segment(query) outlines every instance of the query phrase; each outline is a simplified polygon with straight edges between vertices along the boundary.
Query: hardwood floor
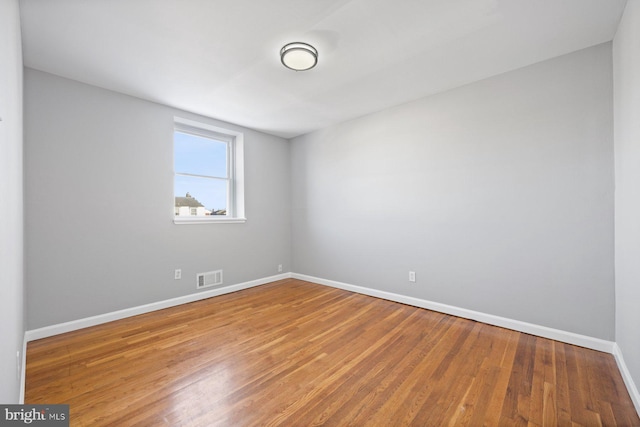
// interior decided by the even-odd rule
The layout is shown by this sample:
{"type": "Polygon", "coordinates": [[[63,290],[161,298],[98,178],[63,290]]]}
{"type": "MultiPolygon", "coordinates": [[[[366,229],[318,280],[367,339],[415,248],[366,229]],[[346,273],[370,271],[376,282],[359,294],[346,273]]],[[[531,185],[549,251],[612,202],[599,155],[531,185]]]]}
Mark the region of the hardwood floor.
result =
{"type": "Polygon", "coordinates": [[[301,426],[324,425],[387,426],[413,425],[424,426],[640,426],[640,422],[611,355],[443,314],[297,280],[291,279],[28,343],[27,358],[26,403],[70,403],[71,426],[246,426],[269,425],[301,426]]]}

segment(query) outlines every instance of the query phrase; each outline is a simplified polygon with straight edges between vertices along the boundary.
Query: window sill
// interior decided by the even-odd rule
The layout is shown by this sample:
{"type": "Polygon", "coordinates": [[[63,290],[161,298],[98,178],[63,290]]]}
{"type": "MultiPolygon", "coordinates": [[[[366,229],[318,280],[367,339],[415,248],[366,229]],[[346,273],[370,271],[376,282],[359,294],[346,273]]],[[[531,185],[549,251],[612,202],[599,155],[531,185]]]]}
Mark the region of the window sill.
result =
{"type": "Polygon", "coordinates": [[[173,219],[174,224],[180,224],[178,225],[189,224],[194,224],[217,223],[245,223],[247,218],[230,218],[212,217],[208,217],[196,217],[192,218],[188,217],[177,217],[173,219]]]}

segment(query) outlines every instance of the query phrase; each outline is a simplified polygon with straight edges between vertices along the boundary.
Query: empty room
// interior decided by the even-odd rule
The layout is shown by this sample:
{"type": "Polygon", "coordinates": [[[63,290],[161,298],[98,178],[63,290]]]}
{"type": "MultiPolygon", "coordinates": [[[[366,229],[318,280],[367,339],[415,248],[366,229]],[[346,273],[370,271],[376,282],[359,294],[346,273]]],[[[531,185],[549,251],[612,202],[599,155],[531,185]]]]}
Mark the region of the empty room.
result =
{"type": "Polygon", "coordinates": [[[1,0],[0,5],[0,261],[0,425],[38,425],[41,414],[71,426],[253,426],[261,425],[446,426],[640,426],[640,0],[276,0],[271,2],[204,0],[1,0]]]}

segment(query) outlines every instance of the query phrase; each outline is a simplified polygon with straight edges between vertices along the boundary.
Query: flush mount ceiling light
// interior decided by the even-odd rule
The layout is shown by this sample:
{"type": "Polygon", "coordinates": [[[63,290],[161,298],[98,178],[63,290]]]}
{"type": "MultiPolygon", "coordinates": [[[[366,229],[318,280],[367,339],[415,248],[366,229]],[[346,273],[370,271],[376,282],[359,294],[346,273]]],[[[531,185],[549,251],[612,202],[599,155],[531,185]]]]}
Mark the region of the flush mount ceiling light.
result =
{"type": "Polygon", "coordinates": [[[284,66],[295,71],[303,71],[308,70],[316,66],[318,58],[318,52],[314,47],[308,44],[300,42],[294,42],[285,45],[280,52],[281,61],[284,66]]]}

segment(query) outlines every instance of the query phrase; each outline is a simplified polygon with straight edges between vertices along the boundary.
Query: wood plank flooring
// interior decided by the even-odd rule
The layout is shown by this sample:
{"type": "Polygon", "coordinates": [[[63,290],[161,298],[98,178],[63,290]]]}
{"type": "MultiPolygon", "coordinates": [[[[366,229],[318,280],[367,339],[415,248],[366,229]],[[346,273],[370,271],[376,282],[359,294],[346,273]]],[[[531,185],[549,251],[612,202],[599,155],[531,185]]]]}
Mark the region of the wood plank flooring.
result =
{"type": "Polygon", "coordinates": [[[316,425],[391,426],[640,426],[640,421],[611,355],[435,312],[292,279],[288,279],[250,289],[32,342],[27,351],[26,403],[70,403],[71,426],[312,426],[316,425]]]}

